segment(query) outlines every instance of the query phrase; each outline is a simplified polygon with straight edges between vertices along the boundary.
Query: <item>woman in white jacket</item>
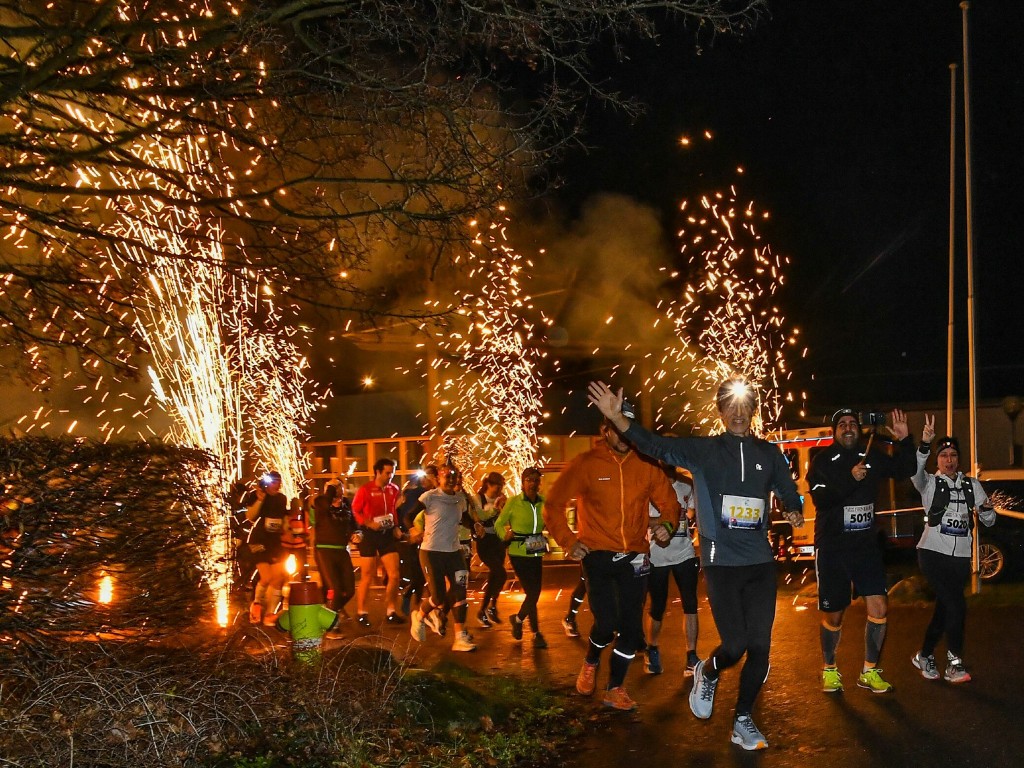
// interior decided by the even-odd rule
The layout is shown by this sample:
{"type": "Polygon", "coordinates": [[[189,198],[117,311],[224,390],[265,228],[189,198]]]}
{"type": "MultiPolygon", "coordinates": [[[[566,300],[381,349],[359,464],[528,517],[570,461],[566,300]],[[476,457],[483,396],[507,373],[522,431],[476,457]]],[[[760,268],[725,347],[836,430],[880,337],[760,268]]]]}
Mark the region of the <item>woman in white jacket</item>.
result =
{"type": "Polygon", "coordinates": [[[925,469],[934,436],[934,416],[926,416],[921,443],[917,455],[917,471],[912,480],[914,485],[921,494],[926,516],[924,532],[917,546],[919,565],[936,595],[935,610],[926,631],[920,652],[911,659],[927,680],[939,678],[933,651],[944,634],[947,647],[947,664],[944,676],[950,683],[963,683],[971,680],[962,659],[966,613],[965,587],[970,576],[973,529],[973,509],[977,509],[979,521],[986,526],[994,525],[996,513],[979,481],[959,472],[959,445],[955,437],[943,437],[936,443],[937,470],[934,475],[926,474],[925,469]]]}

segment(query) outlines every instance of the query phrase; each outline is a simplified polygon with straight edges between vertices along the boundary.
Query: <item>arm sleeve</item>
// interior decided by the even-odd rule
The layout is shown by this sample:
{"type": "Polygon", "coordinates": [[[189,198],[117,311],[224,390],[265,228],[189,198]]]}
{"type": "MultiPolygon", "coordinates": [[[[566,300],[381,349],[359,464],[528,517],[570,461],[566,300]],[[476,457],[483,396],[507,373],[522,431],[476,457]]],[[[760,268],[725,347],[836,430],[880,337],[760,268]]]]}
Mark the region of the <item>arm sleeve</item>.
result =
{"type": "Polygon", "coordinates": [[[636,447],[637,451],[649,457],[665,462],[670,465],[690,468],[699,464],[703,453],[701,448],[706,438],[672,438],[664,437],[654,434],[634,421],[623,435],[636,447]]]}
{"type": "Polygon", "coordinates": [[[494,522],[495,530],[500,539],[505,540],[505,531],[506,527],[510,527],[511,523],[512,512],[516,508],[517,504],[516,499],[519,497],[514,497],[506,503],[494,522]]]}
{"type": "Polygon", "coordinates": [[[366,486],[364,485],[358,489],[353,499],[352,504],[353,517],[358,525],[362,526],[369,522],[368,511],[367,507],[368,503],[367,493],[365,492],[366,486]]]}
{"type": "Polygon", "coordinates": [[[917,451],[912,437],[909,436],[895,444],[894,454],[890,457],[886,452],[872,450],[869,461],[878,468],[882,476],[898,480],[912,477],[915,473],[917,451]]]}
{"type": "Polygon", "coordinates": [[[919,450],[916,453],[916,471],[911,480],[916,490],[923,496],[928,484],[928,476],[925,469],[929,454],[922,454],[919,450]]]}
{"type": "Polygon", "coordinates": [[[777,447],[773,449],[773,491],[782,503],[786,511],[801,512],[803,505],[798,490],[792,476],[789,464],[781,450],[777,447]]]}
{"type": "Polygon", "coordinates": [[[577,543],[577,537],[572,531],[567,522],[566,511],[569,501],[574,498],[578,498],[578,490],[582,473],[583,456],[573,460],[559,476],[551,488],[545,500],[542,512],[545,524],[549,532],[562,549],[568,551],[577,543]]]}
{"type": "Polygon", "coordinates": [[[681,515],[681,507],[675,492],[670,482],[663,472],[659,469],[652,467],[653,473],[650,497],[661,516],[661,521],[667,521],[678,527],[681,515]]]}
{"type": "Polygon", "coordinates": [[[998,515],[994,508],[989,504],[990,500],[981,483],[972,477],[971,481],[973,485],[975,502],[980,522],[988,528],[995,524],[998,515]]]}

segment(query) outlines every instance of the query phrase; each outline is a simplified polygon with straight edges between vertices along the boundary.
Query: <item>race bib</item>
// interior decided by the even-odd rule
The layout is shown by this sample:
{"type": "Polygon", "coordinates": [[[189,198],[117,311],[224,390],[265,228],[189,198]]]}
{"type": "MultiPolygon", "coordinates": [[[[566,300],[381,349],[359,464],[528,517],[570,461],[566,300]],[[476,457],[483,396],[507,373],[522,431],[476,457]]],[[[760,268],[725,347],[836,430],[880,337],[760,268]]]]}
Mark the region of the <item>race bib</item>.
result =
{"type": "Polygon", "coordinates": [[[651,564],[649,556],[647,553],[639,553],[631,562],[636,577],[642,577],[648,575],[651,569],[651,564]]]}
{"type": "Polygon", "coordinates": [[[844,506],[844,531],[853,532],[867,530],[872,527],[874,506],[873,504],[864,504],[866,505],[844,506]]]}
{"type": "Polygon", "coordinates": [[[274,533],[280,533],[283,526],[283,518],[268,518],[264,518],[264,528],[267,532],[274,533]]]}
{"type": "Polygon", "coordinates": [[[765,500],[760,498],[736,496],[725,494],[722,499],[721,520],[727,528],[752,530],[761,529],[763,525],[765,506],[765,500]]]}
{"type": "Polygon", "coordinates": [[[968,517],[956,514],[951,514],[947,512],[941,520],[940,528],[940,532],[947,535],[959,537],[967,537],[969,529],[968,517]]]}
{"type": "Polygon", "coordinates": [[[390,515],[384,515],[386,516],[375,517],[374,522],[380,526],[381,530],[390,530],[394,525],[394,518],[390,515]]]}
{"type": "Polygon", "coordinates": [[[537,533],[538,534],[527,535],[523,542],[525,551],[530,554],[546,553],[548,549],[547,541],[543,534],[537,533]]]}

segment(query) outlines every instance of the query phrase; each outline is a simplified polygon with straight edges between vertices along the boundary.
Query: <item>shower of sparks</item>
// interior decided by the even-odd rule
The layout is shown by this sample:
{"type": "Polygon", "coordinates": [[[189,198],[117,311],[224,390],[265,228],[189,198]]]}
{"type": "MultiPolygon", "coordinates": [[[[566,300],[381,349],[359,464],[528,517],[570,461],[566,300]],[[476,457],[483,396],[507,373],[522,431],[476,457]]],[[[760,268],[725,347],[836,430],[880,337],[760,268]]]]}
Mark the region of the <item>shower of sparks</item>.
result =
{"type": "MultiPolygon", "coordinates": [[[[94,188],[99,194],[77,209],[103,236],[108,262],[68,245],[60,228],[33,230],[9,221],[8,246],[54,266],[69,264],[70,273],[83,275],[83,301],[94,319],[107,313],[129,323],[153,357],[145,372],[154,396],[139,402],[117,388],[125,383],[105,374],[101,358],[85,356],[81,366],[92,378],[82,387],[82,410],[96,409],[100,430],[108,441],[120,436],[124,422],[144,425],[154,400],[174,419],[168,440],[205,449],[220,459],[219,476],[203,487],[227,489],[249,459],[258,471],[275,469],[282,473],[284,493],[298,496],[308,460],[300,447],[317,399],[309,397],[308,364],[297,343],[299,330],[288,328],[265,277],[255,272],[244,276],[225,267],[245,261],[237,246],[227,258],[222,230],[213,214],[193,204],[211,192],[236,214],[245,215],[238,182],[254,171],[258,152],[237,144],[227,134],[194,135],[176,115],[201,112],[202,93],[191,96],[178,80],[187,70],[160,69],[141,81],[128,66],[120,88],[132,98],[111,97],[88,105],[46,97],[46,109],[7,117],[35,135],[37,142],[88,141],[90,136],[109,136],[116,146],[116,162],[90,166],[90,147],[76,147],[67,157],[78,159],[68,166],[39,165],[39,189],[73,180],[80,189],[94,188]],[[214,146],[231,157],[231,167],[218,165],[214,146]],[[44,114],[54,124],[41,131],[31,123],[44,114]],[[99,198],[107,202],[105,212],[91,208],[99,198]],[[162,91],[178,96],[154,96],[162,91]]],[[[216,597],[218,620],[226,620],[228,577],[228,513],[222,497],[209,500],[218,513],[214,521],[194,521],[209,541],[202,560],[207,580],[216,597]]],[[[146,31],[143,45],[155,50],[193,45],[204,18],[215,12],[202,2],[181,4],[182,25],[146,31]]],[[[70,415],[41,408],[18,423],[28,431],[46,428],[70,415]]],[[[56,323],[59,305],[40,332],[63,343],[73,322],[56,323]]],[[[92,348],[96,334],[105,339],[111,330],[80,323],[79,345],[92,348]]],[[[40,344],[24,351],[40,372],[47,370],[47,348],[40,344]]],[[[108,340],[119,363],[130,366],[127,337],[108,340]]],[[[128,23],[137,12],[130,2],[115,3],[113,11],[128,23]]],[[[200,69],[211,64],[199,49],[182,67],[200,69]]],[[[110,55],[102,39],[92,42],[97,59],[110,55]]],[[[234,118],[243,125],[252,119],[242,109],[234,118]]],[[[0,298],[12,276],[0,275],[0,298]]],[[[77,419],[65,430],[72,435],[79,426],[77,419]]],[[[41,387],[54,383],[40,373],[41,387]]],[[[22,165],[33,165],[27,149],[22,165]]],[[[230,3],[217,10],[232,13],[230,3]]]]}
{"type": "Polygon", "coordinates": [[[753,428],[759,435],[772,428],[780,417],[783,400],[792,400],[792,395],[780,391],[790,374],[786,359],[787,350],[798,343],[799,330],[788,329],[774,296],[783,283],[788,258],[776,256],[757,230],[757,222],[767,220],[768,214],[757,210],[754,202],[740,203],[734,186],[726,192],[703,196],[691,211],[688,201],[682,204],[686,224],[679,234],[683,254],[688,253],[693,279],[683,287],[680,299],[660,302],[659,308],[672,327],[675,341],[665,349],[657,363],[657,371],[643,383],[645,390],[661,398],[655,421],[671,429],[687,414],[709,433],[722,430],[713,396],[722,380],[739,375],[752,383],[759,394],[760,412],[755,416],[753,428]],[[669,414],[665,407],[670,399],[684,402],[681,414],[669,414]]]}
{"type": "Polygon", "coordinates": [[[448,454],[467,478],[466,485],[492,470],[504,471],[511,491],[518,492],[521,471],[540,462],[537,431],[542,417],[541,396],[544,388],[537,369],[543,353],[536,344],[534,325],[525,317],[529,313],[539,314],[523,285],[533,264],[507,244],[507,217],[483,226],[475,222],[477,230],[473,250],[467,255],[468,278],[472,286],[464,294],[454,327],[433,332],[438,351],[434,362],[438,377],[434,395],[440,404],[442,459],[448,454]]]}

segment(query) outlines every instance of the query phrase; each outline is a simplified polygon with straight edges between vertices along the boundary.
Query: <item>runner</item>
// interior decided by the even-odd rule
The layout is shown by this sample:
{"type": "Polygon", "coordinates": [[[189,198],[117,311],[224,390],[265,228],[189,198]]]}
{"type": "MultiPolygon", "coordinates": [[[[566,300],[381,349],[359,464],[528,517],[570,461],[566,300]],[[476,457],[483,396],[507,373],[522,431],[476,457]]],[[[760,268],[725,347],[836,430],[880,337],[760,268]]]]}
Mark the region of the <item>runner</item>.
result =
{"type": "Polygon", "coordinates": [[[425,628],[429,627],[441,637],[446,633],[446,615],[450,610],[454,618],[455,634],[452,651],[473,651],[476,647],[465,628],[467,609],[468,564],[458,537],[459,526],[469,515],[469,500],[461,488],[461,474],[453,466],[442,466],[439,471],[440,487],[426,492],[420,497],[418,504],[421,508],[423,536],[420,551],[421,564],[428,583],[430,594],[412,614],[410,633],[413,639],[422,642],[425,638],[425,628]]]}
{"type": "Polygon", "coordinates": [[[504,565],[506,553],[505,543],[499,536],[495,528],[495,521],[506,502],[504,491],[505,481],[499,472],[490,472],[485,476],[477,497],[478,505],[476,511],[477,518],[473,528],[473,535],[476,542],[477,556],[489,571],[477,619],[482,627],[489,628],[495,623],[501,623],[497,608],[497,602],[507,577],[504,565]]]}
{"type": "Polygon", "coordinates": [[[528,620],[533,636],[534,649],[543,649],[549,647],[540,629],[537,606],[542,590],[543,557],[549,548],[543,532],[544,525],[543,512],[544,498],[540,496],[541,472],[535,466],[524,470],[521,477],[522,493],[511,497],[504,505],[495,523],[495,527],[509,543],[508,553],[515,573],[524,591],[524,600],[518,612],[509,617],[513,638],[520,641],[523,636],[523,624],[528,620]]]}
{"type": "MultiPolygon", "coordinates": [[[[685,515],[666,548],[651,547],[651,570],[648,580],[650,603],[648,610],[646,660],[645,669],[650,674],[662,674],[659,641],[663,617],[667,606],[670,580],[674,580],[680,595],[684,616],[683,627],[687,653],[683,677],[691,677],[699,659],[696,650],[698,636],[697,587],[699,572],[699,561],[690,536],[689,521],[695,517],[693,486],[673,467],[666,467],[665,470],[685,515]]],[[[658,511],[652,507],[650,511],[652,518],[658,517],[658,511]]]]}
{"type": "Polygon", "coordinates": [[[936,595],[934,612],[925,633],[920,652],[912,658],[912,662],[926,680],[938,679],[939,675],[934,656],[935,647],[944,634],[947,646],[947,663],[943,677],[951,683],[965,683],[972,679],[963,662],[964,630],[967,606],[964,592],[970,576],[973,530],[972,509],[976,508],[979,520],[987,527],[996,523],[997,515],[980,483],[959,471],[959,446],[956,437],[942,437],[937,444],[937,472],[933,475],[926,474],[925,469],[934,435],[934,416],[926,416],[913,484],[921,494],[926,516],[926,524],[918,546],[919,566],[936,595]]]}
{"type": "Polygon", "coordinates": [[[648,529],[661,545],[666,545],[679,520],[679,505],[667,479],[658,467],[637,455],[606,418],[599,429],[605,442],[572,460],[550,489],[544,508],[544,519],[549,532],[572,559],[582,560],[594,623],[590,633],[587,653],[577,680],[577,692],[589,697],[596,689],[596,677],[602,651],[614,642],[609,681],[602,703],[618,710],[633,710],[636,706],[623,687],[626,674],[643,638],[642,615],[646,576],[649,569],[648,529]],[[572,499],[577,501],[578,535],[569,527],[565,510],[572,499]],[[657,523],[649,521],[648,503],[653,502],[663,516],[657,523]]]}
{"type": "Polygon", "coordinates": [[[873,436],[864,450],[860,449],[861,427],[859,415],[849,408],[837,411],[832,418],[834,443],[814,456],[807,479],[816,508],[814,539],[819,611],[823,614],[819,634],[823,657],[822,690],[828,693],[842,692],[844,686],[836,664],[836,650],[839,644],[844,613],[851,602],[851,584],[857,595],[864,597],[867,614],[865,630],[865,660],[856,685],[878,694],[889,692],[893,687],[882,676],[882,669],[878,667],[887,627],[887,581],[878,533],[874,525],[874,506],[883,480],[908,478],[915,472],[914,448],[904,413],[898,409],[891,412],[892,427],[887,429],[899,442],[893,456],[878,447],[873,436]]]}
{"type": "Polygon", "coordinates": [[[751,423],[757,407],[757,397],[752,385],[737,377],[721,383],[716,398],[720,419],[726,431],[713,437],[673,438],[656,436],[622,414],[622,390],[615,392],[603,382],[591,382],[589,400],[643,453],[668,464],[688,469],[694,479],[702,565],[709,602],[722,641],[708,659],[696,663],[689,701],[692,714],[701,719],[711,718],[720,673],[746,657],[741,674],[731,740],[746,750],[764,749],[768,743],[752,718],[753,705],[769,671],[769,655],[777,589],[774,560],[767,534],[770,497],[773,492],[784,505],[786,517],[795,526],[802,525],[802,504],[788,466],[779,448],[751,434],[751,423]]]}

